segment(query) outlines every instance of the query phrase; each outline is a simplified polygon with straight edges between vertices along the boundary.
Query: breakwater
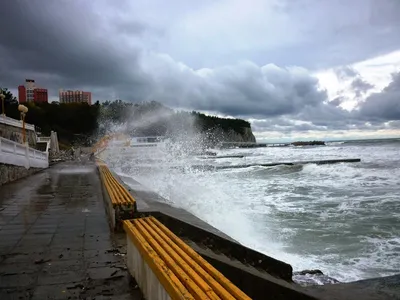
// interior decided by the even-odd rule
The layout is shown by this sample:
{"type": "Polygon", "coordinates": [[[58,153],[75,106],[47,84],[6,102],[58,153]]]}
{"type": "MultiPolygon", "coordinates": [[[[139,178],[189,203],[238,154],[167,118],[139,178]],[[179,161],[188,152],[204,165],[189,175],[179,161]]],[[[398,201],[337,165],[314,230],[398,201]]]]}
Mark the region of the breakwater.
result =
{"type": "Polygon", "coordinates": [[[228,165],[219,166],[217,165],[193,165],[190,167],[194,169],[207,170],[214,170],[229,169],[246,168],[259,166],[260,167],[272,167],[282,165],[292,166],[299,165],[313,164],[320,165],[327,164],[350,163],[354,163],[361,162],[361,159],[357,158],[353,158],[351,159],[336,159],[322,160],[306,161],[284,162],[259,163],[248,164],[228,165]]]}

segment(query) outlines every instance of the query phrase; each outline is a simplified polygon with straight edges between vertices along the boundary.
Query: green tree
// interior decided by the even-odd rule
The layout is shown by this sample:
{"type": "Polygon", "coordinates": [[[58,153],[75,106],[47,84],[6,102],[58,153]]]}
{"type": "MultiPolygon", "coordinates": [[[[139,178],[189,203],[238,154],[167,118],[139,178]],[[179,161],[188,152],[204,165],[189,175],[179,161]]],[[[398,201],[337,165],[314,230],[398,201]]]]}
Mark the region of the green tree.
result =
{"type": "Polygon", "coordinates": [[[1,93],[5,96],[4,101],[5,99],[5,103],[18,103],[17,98],[6,88],[4,88],[0,87],[0,93],[1,93]]]}

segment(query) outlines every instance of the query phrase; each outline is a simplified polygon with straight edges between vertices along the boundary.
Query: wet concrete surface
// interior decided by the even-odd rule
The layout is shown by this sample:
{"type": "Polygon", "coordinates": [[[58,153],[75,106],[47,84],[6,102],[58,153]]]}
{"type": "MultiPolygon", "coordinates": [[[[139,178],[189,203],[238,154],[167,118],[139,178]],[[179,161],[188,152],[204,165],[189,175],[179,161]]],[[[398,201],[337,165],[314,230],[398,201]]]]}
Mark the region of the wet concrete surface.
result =
{"type": "Polygon", "coordinates": [[[110,232],[101,191],[99,177],[94,164],[88,161],[76,163],[72,162],[58,164],[33,176],[0,187],[0,299],[122,299],[141,299],[141,295],[133,279],[129,276],[125,263],[124,235],[115,235],[110,232]]]}

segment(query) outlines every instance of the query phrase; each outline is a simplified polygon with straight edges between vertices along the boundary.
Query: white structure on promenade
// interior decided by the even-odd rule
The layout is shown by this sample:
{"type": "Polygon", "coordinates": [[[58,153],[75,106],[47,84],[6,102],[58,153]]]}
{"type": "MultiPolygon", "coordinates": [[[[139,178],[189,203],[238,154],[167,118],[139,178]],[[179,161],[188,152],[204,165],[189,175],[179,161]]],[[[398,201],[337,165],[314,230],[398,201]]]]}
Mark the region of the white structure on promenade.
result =
{"type": "Polygon", "coordinates": [[[22,166],[28,169],[31,167],[38,168],[46,168],[49,166],[48,157],[48,152],[44,152],[31,148],[26,145],[0,137],[0,163],[8,164],[18,166],[22,166]]]}
{"type": "Polygon", "coordinates": [[[50,137],[37,137],[34,125],[25,123],[25,131],[29,132],[33,132],[36,139],[36,144],[45,143],[44,151],[42,151],[29,147],[28,143],[24,144],[4,137],[6,131],[13,132],[21,130],[22,131],[24,130],[22,121],[17,120],[1,115],[0,118],[0,124],[5,132],[0,132],[0,163],[5,164],[18,166],[22,166],[28,169],[31,167],[36,168],[47,168],[49,165],[49,152],[58,153],[59,151],[57,133],[52,132],[50,137]]]}

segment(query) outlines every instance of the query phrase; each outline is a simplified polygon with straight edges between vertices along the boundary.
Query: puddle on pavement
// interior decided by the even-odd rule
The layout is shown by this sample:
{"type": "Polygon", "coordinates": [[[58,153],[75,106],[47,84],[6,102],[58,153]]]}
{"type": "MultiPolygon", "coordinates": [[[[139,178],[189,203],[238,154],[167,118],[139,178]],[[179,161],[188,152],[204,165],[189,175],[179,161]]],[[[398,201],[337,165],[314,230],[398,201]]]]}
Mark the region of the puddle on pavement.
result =
{"type": "Polygon", "coordinates": [[[93,167],[69,167],[69,168],[58,170],[57,169],[57,173],[62,174],[76,174],[89,173],[93,172],[93,167]]]}

